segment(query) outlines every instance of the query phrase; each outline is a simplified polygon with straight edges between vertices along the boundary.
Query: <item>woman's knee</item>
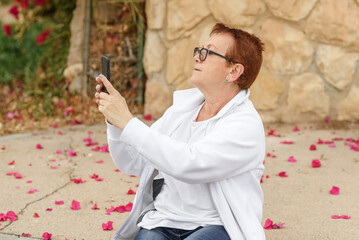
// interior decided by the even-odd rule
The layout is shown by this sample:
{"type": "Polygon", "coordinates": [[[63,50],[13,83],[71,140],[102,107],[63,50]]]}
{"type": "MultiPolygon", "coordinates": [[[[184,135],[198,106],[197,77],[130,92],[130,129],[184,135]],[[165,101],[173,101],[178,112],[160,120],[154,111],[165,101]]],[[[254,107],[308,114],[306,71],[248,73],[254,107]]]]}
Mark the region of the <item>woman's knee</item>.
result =
{"type": "Polygon", "coordinates": [[[151,239],[156,240],[168,240],[161,232],[157,231],[154,229],[150,230],[142,228],[141,228],[139,232],[135,238],[134,240],[147,240],[151,239]]]}

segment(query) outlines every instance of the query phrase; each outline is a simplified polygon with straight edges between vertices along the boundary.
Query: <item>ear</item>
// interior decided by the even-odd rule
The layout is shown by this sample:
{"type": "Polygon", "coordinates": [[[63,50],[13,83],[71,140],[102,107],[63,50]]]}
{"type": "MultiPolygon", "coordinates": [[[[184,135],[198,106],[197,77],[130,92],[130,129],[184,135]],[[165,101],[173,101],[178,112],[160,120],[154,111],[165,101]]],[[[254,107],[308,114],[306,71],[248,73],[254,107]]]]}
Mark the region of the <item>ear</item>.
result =
{"type": "Polygon", "coordinates": [[[241,64],[237,63],[232,66],[231,67],[228,75],[229,79],[228,83],[229,82],[233,82],[237,80],[244,72],[244,66],[241,64]]]}

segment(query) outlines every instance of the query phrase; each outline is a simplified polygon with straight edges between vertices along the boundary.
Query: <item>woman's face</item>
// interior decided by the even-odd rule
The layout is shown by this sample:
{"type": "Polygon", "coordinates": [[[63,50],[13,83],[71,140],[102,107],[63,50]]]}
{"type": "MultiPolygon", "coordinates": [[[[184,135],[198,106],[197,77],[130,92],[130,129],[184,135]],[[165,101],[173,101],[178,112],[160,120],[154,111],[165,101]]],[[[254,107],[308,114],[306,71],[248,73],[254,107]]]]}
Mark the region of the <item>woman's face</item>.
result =
{"type": "MultiPolygon", "coordinates": [[[[200,89],[205,90],[211,90],[217,89],[226,84],[226,78],[229,72],[229,68],[226,62],[227,60],[223,58],[209,52],[206,59],[204,61],[200,61],[198,54],[194,56],[195,63],[192,75],[190,79],[191,83],[200,89]]],[[[234,40],[232,36],[228,34],[213,34],[208,40],[203,47],[213,51],[224,56],[229,48],[234,45],[234,40]]]]}

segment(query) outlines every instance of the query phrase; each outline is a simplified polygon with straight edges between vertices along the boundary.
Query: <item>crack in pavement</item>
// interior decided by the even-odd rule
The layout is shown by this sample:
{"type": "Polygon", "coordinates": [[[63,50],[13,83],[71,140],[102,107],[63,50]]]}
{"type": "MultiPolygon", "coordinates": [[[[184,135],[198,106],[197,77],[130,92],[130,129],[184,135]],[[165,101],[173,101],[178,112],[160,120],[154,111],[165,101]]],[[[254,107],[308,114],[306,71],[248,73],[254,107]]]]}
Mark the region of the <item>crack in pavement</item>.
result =
{"type": "MultiPolygon", "coordinates": [[[[72,175],[76,169],[77,165],[77,163],[71,161],[72,165],[72,169],[69,173],[68,176],[70,180],[62,186],[56,189],[50,193],[40,198],[26,204],[16,215],[17,217],[22,214],[19,214],[26,210],[27,207],[33,204],[41,201],[54,194],[62,189],[66,187],[71,183],[72,175]]],[[[0,231],[4,230],[10,226],[13,222],[10,221],[7,225],[4,225],[1,229],[0,227],[0,231]]],[[[72,149],[72,144],[74,140],[71,136],[69,136],[70,140],[69,146],[70,148],[68,149],[72,149]]],[[[4,234],[17,236],[21,236],[22,235],[7,233],[0,233],[0,234],[4,234]]]]}

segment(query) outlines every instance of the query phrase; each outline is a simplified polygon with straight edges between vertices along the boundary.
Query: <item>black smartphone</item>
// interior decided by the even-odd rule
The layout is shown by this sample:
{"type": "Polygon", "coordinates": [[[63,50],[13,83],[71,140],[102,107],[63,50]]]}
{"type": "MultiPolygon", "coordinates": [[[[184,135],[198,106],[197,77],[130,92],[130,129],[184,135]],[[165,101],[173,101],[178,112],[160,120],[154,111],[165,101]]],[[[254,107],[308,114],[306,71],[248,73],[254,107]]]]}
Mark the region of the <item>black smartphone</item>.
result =
{"type": "MultiPolygon", "coordinates": [[[[101,59],[102,70],[102,74],[110,81],[111,81],[110,78],[110,61],[109,57],[105,56],[102,56],[101,59]]],[[[108,93],[108,92],[104,85],[103,84],[102,91],[107,93],[108,93]]]]}

